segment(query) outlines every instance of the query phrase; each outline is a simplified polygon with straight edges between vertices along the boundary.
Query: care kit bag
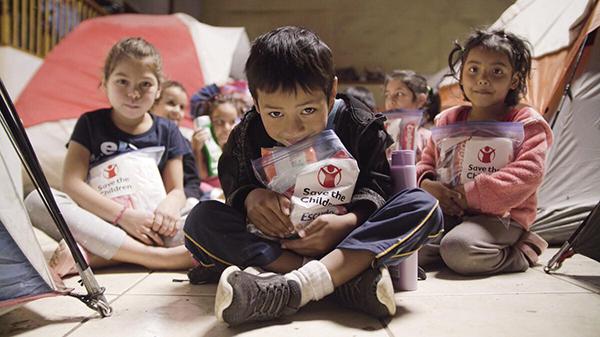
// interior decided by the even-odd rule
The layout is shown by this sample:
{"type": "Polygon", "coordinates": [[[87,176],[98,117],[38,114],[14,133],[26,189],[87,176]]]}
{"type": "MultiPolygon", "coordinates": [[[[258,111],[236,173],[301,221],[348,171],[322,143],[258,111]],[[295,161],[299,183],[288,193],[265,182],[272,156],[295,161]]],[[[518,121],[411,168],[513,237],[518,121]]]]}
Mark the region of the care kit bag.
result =
{"type": "Polygon", "coordinates": [[[166,198],[166,193],[160,172],[157,165],[165,149],[162,145],[155,147],[149,147],[121,154],[111,157],[107,160],[92,167],[89,171],[88,184],[102,195],[130,208],[137,209],[142,209],[153,212],[161,201],[166,198]]]}
{"type": "Polygon", "coordinates": [[[432,138],[436,146],[437,153],[436,168],[439,181],[448,186],[454,187],[473,180],[480,174],[491,174],[501,169],[514,160],[516,151],[524,140],[524,131],[522,123],[514,122],[478,121],[474,122],[464,122],[431,128],[432,138]]]}
{"type": "MultiPolygon", "coordinates": [[[[359,173],[359,169],[356,161],[346,149],[333,130],[325,130],[320,133],[288,147],[278,147],[271,149],[263,149],[263,156],[252,161],[253,168],[256,176],[268,189],[284,195],[291,200],[291,211],[290,218],[295,227],[297,233],[321,214],[346,214],[344,205],[350,202],[359,173]]],[[[248,230],[255,232],[255,228],[250,225],[248,230]]]]}
{"type": "Polygon", "coordinates": [[[384,125],[387,132],[393,138],[394,143],[391,147],[393,151],[398,150],[417,150],[417,131],[423,116],[423,110],[417,110],[394,109],[395,110],[390,110],[383,113],[387,120],[384,125]]]}

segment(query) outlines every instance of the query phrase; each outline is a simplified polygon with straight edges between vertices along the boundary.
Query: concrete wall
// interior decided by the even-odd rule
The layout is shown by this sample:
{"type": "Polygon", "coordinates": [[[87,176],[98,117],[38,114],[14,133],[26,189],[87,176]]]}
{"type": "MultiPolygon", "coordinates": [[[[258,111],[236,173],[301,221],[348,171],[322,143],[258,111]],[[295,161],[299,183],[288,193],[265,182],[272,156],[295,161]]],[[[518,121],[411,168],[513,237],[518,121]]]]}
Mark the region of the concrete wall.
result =
{"type": "Polygon", "coordinates": [[[455,1],[433,0],[314,0],[292,1],[268,0],[202,0],[199,20],[212,25],[233,26],[245,26],[251,39],[262,33],[282,25],[301,25],[316,31],[333,50],[337,67],[353,66],[361,73],[365,68],[372,69],[380,68],[386,72],[398,68],[409,68],[425,74],[433,74],[445,66],[448,54],[455,39],[463,39],[473,27],[488,25],[494,22],[504,10],[512,4],[514,0],[461,0],[455,1]]]}

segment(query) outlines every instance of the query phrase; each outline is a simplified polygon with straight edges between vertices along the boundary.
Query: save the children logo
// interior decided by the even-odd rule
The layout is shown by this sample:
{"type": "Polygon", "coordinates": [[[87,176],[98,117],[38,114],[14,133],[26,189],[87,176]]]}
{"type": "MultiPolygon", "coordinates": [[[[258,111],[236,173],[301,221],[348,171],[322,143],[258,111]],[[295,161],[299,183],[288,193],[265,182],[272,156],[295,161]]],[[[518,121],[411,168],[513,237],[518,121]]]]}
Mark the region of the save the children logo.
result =
{"type": "Polygon", "coordinates": [[[480,162],[485,163],[489,163],[493,161],[496,155],[495,149],[489,146],[484,146],[486,147],[481,148],[478,153],[478,158],[480,162]]]}
{"type": "Polygon", "coordinates": [[[330,164],[320,168],[317,177],[318,181],[321,186],[325,188],[332,188],[338,185],[341,181],[342,175],[342,169],[330,164]]]}
{"type": "Polygon", "coordinates": [[[108,179],[114,178],[118,173],[118,166],[115,164],[110,164],[104,169],[103,174],[103,176],[108,179]]]}

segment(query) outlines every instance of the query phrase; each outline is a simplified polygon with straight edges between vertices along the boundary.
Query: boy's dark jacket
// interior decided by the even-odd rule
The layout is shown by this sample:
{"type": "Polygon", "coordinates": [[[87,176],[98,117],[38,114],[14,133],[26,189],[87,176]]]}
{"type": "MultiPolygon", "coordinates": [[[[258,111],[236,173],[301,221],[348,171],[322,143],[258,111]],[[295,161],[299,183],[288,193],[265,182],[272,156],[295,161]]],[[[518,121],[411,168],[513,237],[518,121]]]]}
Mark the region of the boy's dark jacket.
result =
{"type": "MultiPolygon", "coordinates": [[[[347,207],[350,211],[357,201],[367,201],[373,205],[372,210],[380,208],[391,193],[391,183],[389,163],[386,158],[385,149],[394,142],[384,129],[385,118],[380,114],[375,115],[364,103],[350,96],[338,95],[345,102],[346,108],[338,112],[335,117],[333,129],[347,149],[357,161],[360,171],[351,202],[347,207]]],[[[247,112],[242,120],[234,129],[225,145],[219,161],[218,171],[221,184],[228,204],[242,213],[246,214],[244,202],[249,192],[256,188],[266,188],[255,176],[251,161],[261,156],[261,148],[270,148],[277,145],[276,141],[269,137],[265,130],[258,112],[254,108],[247,112]]]]}

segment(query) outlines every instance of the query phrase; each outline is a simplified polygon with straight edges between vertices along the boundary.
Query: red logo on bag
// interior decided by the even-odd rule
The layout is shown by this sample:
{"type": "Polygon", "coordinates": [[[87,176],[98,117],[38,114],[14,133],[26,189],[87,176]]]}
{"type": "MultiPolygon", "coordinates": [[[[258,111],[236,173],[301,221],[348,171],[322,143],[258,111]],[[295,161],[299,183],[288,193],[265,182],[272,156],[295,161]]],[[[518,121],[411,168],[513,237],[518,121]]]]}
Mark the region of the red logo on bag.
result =
{"type": "Polygon", "coordinates": [[[341,179],[341,169],[333,165],[328,165],[321,167],[318,173],[318,181],[321,186],[325,188],[331,188],[336,186],[340,183],[341,179]]]}
{"type": "Polygon", "coordinates": [[[108,179],[114,178],[117,175],[118,171],[118,166],[115,164],[109,164],[104,170],[104,177],[108,179]]]}
{"type": "Polygon", "coordinates": [[[479,161],[483,163],[489,163],[494,160],[496,154],[495,153],[495,149],[491,147],[487,146],[485,146],[485,147],[479,150],[478,157],[479,161]]]}

